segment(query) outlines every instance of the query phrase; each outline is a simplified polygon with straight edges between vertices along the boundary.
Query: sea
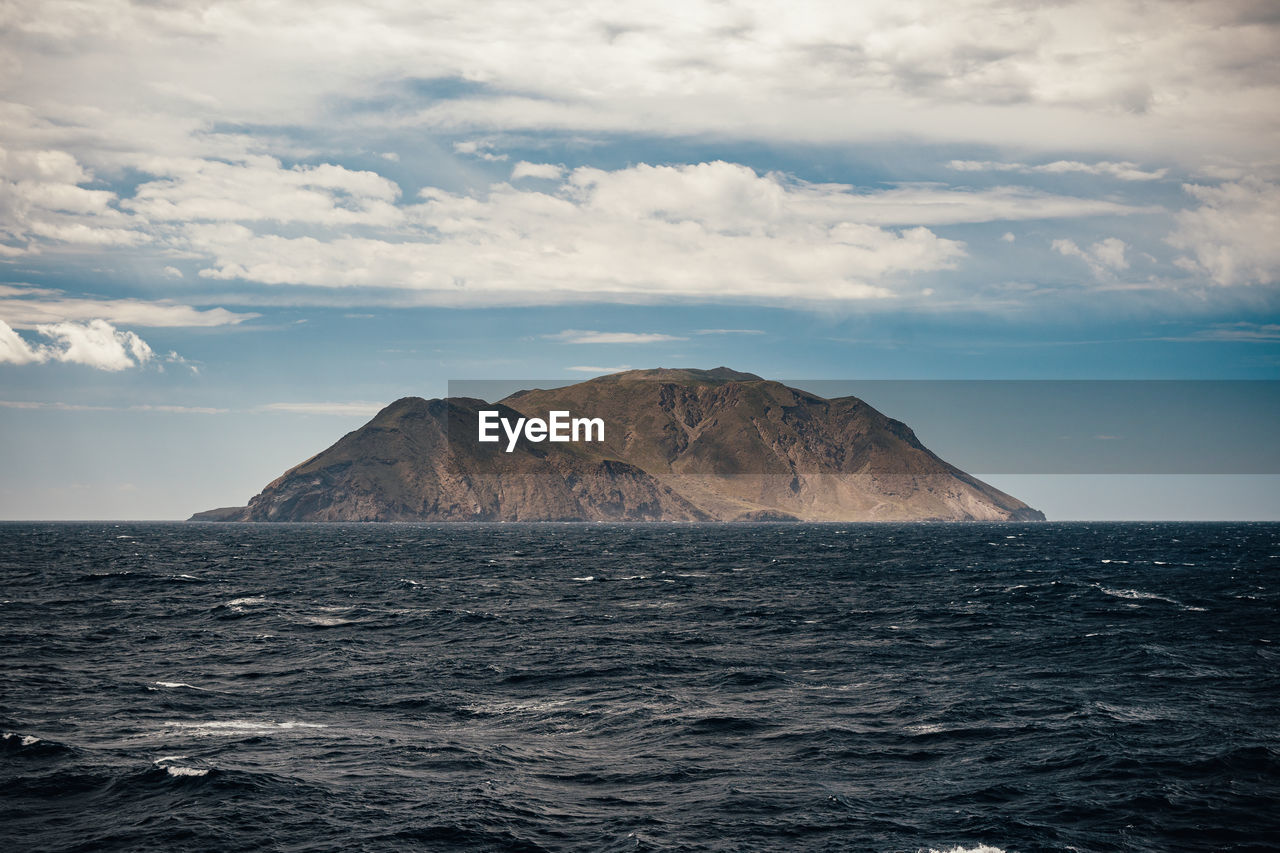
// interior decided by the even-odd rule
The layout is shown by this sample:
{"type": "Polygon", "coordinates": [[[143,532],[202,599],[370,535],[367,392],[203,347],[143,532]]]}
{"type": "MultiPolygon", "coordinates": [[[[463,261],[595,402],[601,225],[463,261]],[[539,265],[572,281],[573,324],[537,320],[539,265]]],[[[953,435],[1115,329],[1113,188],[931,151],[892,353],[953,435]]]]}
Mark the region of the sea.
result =
{"type": "Polygon", "coordinates": [[[1280,851],[1280,525],[1261,523],[268,525],[98,522],[0,524],[0,851],[841,851],[983,853],[1054,851],[1280,851]]]}

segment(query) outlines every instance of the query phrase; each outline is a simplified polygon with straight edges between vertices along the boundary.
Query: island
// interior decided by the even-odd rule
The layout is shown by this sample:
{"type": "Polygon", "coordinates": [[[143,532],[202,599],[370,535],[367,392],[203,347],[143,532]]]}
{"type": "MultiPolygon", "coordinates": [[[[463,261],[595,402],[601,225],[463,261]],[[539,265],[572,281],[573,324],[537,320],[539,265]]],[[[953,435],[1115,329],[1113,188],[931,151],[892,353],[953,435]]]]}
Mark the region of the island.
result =
{"type": "Polygon", "coordinates": [[[322,452],[286,471],[245,505],[195,513],[193,521],[282,522],[523,522],[546,521],[706,522],[737,521],[1043,521],[1042,512],[943,461],[922,445],[910,428],[854,397],[825,398],[750,374],[722,367],[711,370],[659,368],[616,373],[560,388],[523,390],[494,403],[467,397],[400,399],[322,452]],[[482,440],[484,425],[548,418],[559,411],[601,421],[604,434],[579,441],[542,441],[528,432],[518,440],[482,440]]]}

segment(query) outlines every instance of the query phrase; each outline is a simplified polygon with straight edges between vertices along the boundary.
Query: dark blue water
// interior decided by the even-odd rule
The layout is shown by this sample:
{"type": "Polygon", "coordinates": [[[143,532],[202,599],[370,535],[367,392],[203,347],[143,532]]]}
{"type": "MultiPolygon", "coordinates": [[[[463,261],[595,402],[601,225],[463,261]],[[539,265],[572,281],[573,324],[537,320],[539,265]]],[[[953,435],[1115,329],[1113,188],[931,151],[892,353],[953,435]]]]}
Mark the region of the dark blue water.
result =
{"type": "Polygon", "coordinates": [[[0,731],[0,850],[357,851],[925,851],[929,850],[1078,851],[1280,850],[1280,524],[271,526],[102,524],[0,524],[0,731]]]}

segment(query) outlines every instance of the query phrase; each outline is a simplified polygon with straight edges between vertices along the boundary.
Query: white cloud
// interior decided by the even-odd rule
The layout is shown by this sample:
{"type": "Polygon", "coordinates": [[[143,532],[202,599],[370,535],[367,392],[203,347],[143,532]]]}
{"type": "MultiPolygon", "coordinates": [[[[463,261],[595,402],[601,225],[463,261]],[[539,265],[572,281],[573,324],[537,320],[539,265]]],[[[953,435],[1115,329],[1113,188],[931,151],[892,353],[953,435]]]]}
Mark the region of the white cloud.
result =
{"type": "Polygon", "coordinates": [[[571,366],[564,368],[568,371],[595,374],[607,374],[623,372],[632,369],[630,365],[622,365],[611,367],[588,366],[584,365],[580,366],[571,366]]]}
{"type": "Polygon", "coordinates": [[[1118,238],[1106,238],[1093,244],[1090,248],[1091,255],[1105,266],[1113,270],[1123,270],[1128,268],[1129,264],[1125,256],[1127,244],[1118,238]]]}
{"type": "Polygon", "coordinates": [[[4,256],[15,257],[32,251],[41,243],[60,243],[91,247],[132,246],[148,241],[150,236],[137,229],[135,220],[115,207],[117,196],[110,191],[86,189],[80,185],[93,181],[93,174],[82,167],[72,155],[60,150],[17,149],[0,145],[0,247],[4,256]]]}
{"type": "Polygon", "coordinates": [[[305,414],[349,416],[372,416],[384,408],[386,404],[367,402],[279,402],[265,405],[259,408],[265,411],[298,414],[305,414]]]}
{"type": "Polygon", "coordinates": [[[86,323],[65,322],[37,326],[37,331],[54,342],[43,349],[49,359],[63,362],[80,364],[106,371],[118,371],[145,364],[153,358],[154,354],[150,346],[134,332],[118,330],[104,320],[92,320],[86,323]]]}
{"type": "Polygon", "coordinates": [[[0,363],[19,364],[35,363],[45,360],[43,354],[18,335],[8,324],[0,319],[0,363]]]}
{"type": "MultiPolygon", "coordinates": [[[[116,410],[112,407],[91,405],[71,404],[60,402],[28,401],[20,401],[0,400],[0,407],[23,410],[43,410],[41,409],[64,411],[109,411],[116,410]]],[[[4,363],[1,358],[0,363],[4,363]]]]}
{"type": "Polygon", "coordinates": [[[253,156],[231,163],[206,160],[158,159],[149,165],[149,170],[165,177],[141,184],[133,196],[120,204],[151,222],[189,221],[305,223],[330,226],[355,225],[395,225],[401,220],[401,212],[394,204],[401,192],[395,183],[373,172],[349,170],[332,164],[286,168],[274,157],[253,156]]]}
{"type": "Polygon", "coordinates": [[[51,343],[32,345],[16,334],[7,323],[0,321],[0,363],[27,364],[54,361],[79,364],[106,371],[114,372],[146,364],[156,358],[152,348],[134,332],[119,330],[104,320],[96,319],[85,323],[63,322],[36,326],[36,332],[44,337],[51,339],[51,343]]]}
{"type": "Polygon", "coordinates": [[[544,338],[572,344],[644,344],[649,343],[687,340],[687,338],[657,333],[605,332],[586,330],[566,330],[559,333],[550,335],[543,335],[544,338]]]}
{"type": "Polygon", "coordinates": [[[512,180],[529,177],[551,180],[559,179],[564,174],[564,168],[558,165],[545,163],[533,163],[526,161],[520,161],[513,167],[511,175],[512,180]]]}
{"type": "Polygon", "coordinates": [[[1113,278],[1115,273],[1130,267],[1126,257],[1127,243],[1117,238],[1106,238],[1092,244],[1087,250],[1081,248],[1071,239],[1057,239],[1052,242],[1052,249],[1065,256],[1079,258],[1087,264],[1097,279],[1104,280],[1113,278]]]}
{"type": "MultiPolygon", "coordinates": [[[[1018,151],[1010,160],[956,160],[955,168],[1150,181],[1214,156],[1245,166],[1273,156],[1280,144],[1274,52],[1278,21],[1251,0],[1215,4],[1136,0],[1009,4],[1003,0],[907,0],[893,4],[839,4],[803,0],[786,16],[757,0],[663,1],[640,10],[600,0],[557,6],[441,0],[427,17],[405,0],[355,6],[343,0],[283,0],[273,4],[11,0],[0,44],[0,259],[53,252],[88,254],[118,246],[155,251],[149,269],[203,271],[193,288],[238,278],[267,283],[412,290],[426,303],[472,305],[589,300],[865,300],[922,292],[908,280],[955,267],[965,256],[964,244],[928,229],[954,224],[1135,213],[1155,208],[1006,187],[965,192],[913,185],[865,193],[752,173],[736,178],[716,164],[643,167],[556,175],[544,130],[561,130],[576,156],[608,134],[622,145],[682,136],[817,145],[979,143],[965,151],[1018,151]],[[383,175],[336,163],[392,163],[383,153],[398,144],[406,160],[394,172],[449,187],[409,204],[383,175]],[[516,161],[507,185],[479,191],[509,157],[516,161]]],[[[1214,279],[1264,280],[1270,261],[1188,223],[1178,231],[1189,265],[1214,279]]]]}
{"type": "Polygon", "coordinates": [[[186,223],[176,247],[213,261],[198,274],[212,280],[243,279],[271,284],[398,288],[418,291],[428,303],[462,305],[551,303],[573,300],[657,301],[687,299],[770,302],[874,299],[894,296],[912,275],[952,268],[966,255],[963,243],[937,236],[927,225],[1129,214],[1153,210],[1103,199],[1081,199],[1010,186],[961,192],[930,185],[906,185],[869,193],[845,184],[814,184],[719,161],[675,166],[637,165],[612,171],[586,167],[576,168],[550,189],[532,190],[496,183],[483,194],[453,194],[430,186],[420,192],[422,202],[400,208],[404,223],[380,236],[283,236],[228,222],[186,223]]]}
{"type": "Polygon", "coordinates": [[[159,404],[148,404],[125,406],[107,406],[76,404],[69,404],[65,402],[0,400],[0,408],[29,410],[84,411],[133,411],[182,414],[223,414],[231,411],[225,408],[159,404]]]}
{"type": "Polygon", "coordinates": [[[270,4],[169,2],[84,4],[70,0],[10,0],[0,50],[0,96],[17,106],[0,123],[24,139],[71,139],[95,152],[92,165],[139,154],[215,148],[233,133],[210,134],[207,127],[293,126],[318,131],[427,125],[465,133],[459,153],[497,158],[483,134],[549,128],[662,135],[687,134],[843,143],[911,138],[1059,149],[1066,138],[1092,150],[1109,146],[1137,155],[1154,150],[1256,154],[1276,149],[1278,83],[1272,66],[1277,25],[1264,0],[1209,3],[1140,0],[1014,3],[997,0],[904,0],[890,4],[835,4],[821,0],[796,2],[785,16],[758,0],[715,2],[665,0],[630,8],[605,0],[530,5],[512,0],[481,4],[439,0],[427,16],[407,0],[355,5],[343,0],[284,0],[270,4]]]}
{"type": "MultiPolygon", "coordinates": [[[[485,196],[457,195],[429,187],[422,203],[403,209],[408,224],[395,240],[366,237],[317,238],[264,235],[234,223],[191,223],[184,227],[185,249],[214,259],[199,275],[209,279],[245,279],[271,284],[306,284],[333,287],[376,286],[417,290],[444,304],[546,303],[572,300],[656,301],[673,299],[782,301],[885,298],[893,295],[893,281],[919,273],[951,268],[965,255],[963,245],[920,226],[893,231],[863,219],[901,219],[903,201],[893,192],[884,204],[895,210],[877,215],[877,199],[842,185],[805,184],[733,164],[719,162],[682,166],[637,166],[615,171],[576,168],[551,192],[519,190],[508,184],[495,185],[485,196]]],[[[990,213],[991,204],[975,194],[958,193],[949,210],[924,214],[947,220],[990,213]]],[[[1050,214],[1077,210],[1077,200],[1025,198],[1013,206],[1050,214]]]]}
{"type": "Polygon", "coordinates": [[[1167,173],[1169,169],[1145,170],[1135,163],[1102,161],[1093,163],[1060,160],[1038,165],[1031,165],[1015,162],[953,160],[948,163],[949,168],[959,171],[986,171],[1013,172],[1023,174],[1055,174],[1078,173],[1109,176],[1125,181],[1148,181],[1162,179],[1167,173]]]}
{"type": "Polygon", "coordinates": [[[127,407],[129,411],[138,411],[174,414],[221,414],[228,413],[228,409],[215,407],[193,406],[158,404],[144,404],[127,407]]]}
{"type": "Polygon", "coordinates": [[[1216,324],[1184,337],[1166,338],[1162,340],[1185,341],[1275,343],[1280,342],[1280,324],[1268,323],[1237,322],[1216,324]]]}
{"type": "Polygon", "coordinates": [[[213,327],[234,325],[259,316],[255,313],[230,311],[223,308],[201,309],[164,300],[148,301],[133,299],[96,299],[64,296],[60,291],[0,285],[0,317],[14,327],[31,329],[43,324],[101,319],[114,324],[145,327],[213,327]]]}
{"type": "Polygon", "coordinates": [[[1104,199],[1084,198],[1052,194],[1025,187],[1003,186],[980,190],[961,190],[941,188],[932,184],[916,185],[907,184],[887,190],[865,193],[849,192],[852,188],[839,185],[815,185],[828,191],[828,202],[834,202],[832,212],[869,224],[884,225],[915,225],[934,226],[1005,221],[1018,221],[1134,214],[1160,212],[1160,208],[1152,206],[1137,206],[1104,199]],[[840,189],[847,191],[842,195],[829,192],[840,189]]]}
{"type": "Polygon", "coordinates": [[[477,157],[483,160],[493,162],[504,161],[508,159],[508,155],[504,153],[492,153],[493,143],[487,140],[466,140],[454,142],[453,147],[454,151],[460,154],[477,157]]]}
{"type": "Polygon", "coordinates": [[[1221,286],[1271,284],[1280,279],[1280,203],[1280,184],[1257,180],[1246,180],[1217,186],[1185,185],[1184,189],[1201,203],[1198,207],[1175,214],[1176,229],[1167,240],[1173,247],[1192,253],[1179,259],[1184,268],[1207,276],[1215,284],[1221,286]]]}
{"type": "Polygon", "coordinates": [[[700,329],[695,331],[695,334],[702,335],[762,335],[766,333],[763,330],[751,329],[700,329]]]}

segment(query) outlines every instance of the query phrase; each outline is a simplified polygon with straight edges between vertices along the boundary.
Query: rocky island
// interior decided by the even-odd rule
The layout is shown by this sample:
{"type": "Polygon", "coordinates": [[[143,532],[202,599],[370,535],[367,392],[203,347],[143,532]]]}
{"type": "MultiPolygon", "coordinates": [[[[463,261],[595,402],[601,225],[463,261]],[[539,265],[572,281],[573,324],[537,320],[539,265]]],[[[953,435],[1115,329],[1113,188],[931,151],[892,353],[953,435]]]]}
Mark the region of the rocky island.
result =
{"type": "Polygon", "coordinates": [[[636,370],[609,375],[561,388],[518,392],[496,403],[465,397],[428,400],[412,397],[399,399],[329,448],[287,471],[244,506],[198,512],[191,520],[275,522],[402,521],[999,521],[1044,520],[1043,514],[938,458],[918,441],[911,429],[854,397],[826,398],[724,367],[711,370],[677,369],[636,370]],[[489,419],[546,418],[554,411],[588,414],[607,425],[600,441],[487,443],[476,440],[483,411],[489,419]]]}

